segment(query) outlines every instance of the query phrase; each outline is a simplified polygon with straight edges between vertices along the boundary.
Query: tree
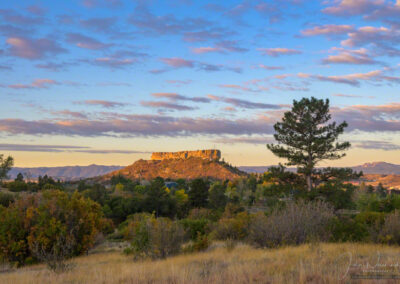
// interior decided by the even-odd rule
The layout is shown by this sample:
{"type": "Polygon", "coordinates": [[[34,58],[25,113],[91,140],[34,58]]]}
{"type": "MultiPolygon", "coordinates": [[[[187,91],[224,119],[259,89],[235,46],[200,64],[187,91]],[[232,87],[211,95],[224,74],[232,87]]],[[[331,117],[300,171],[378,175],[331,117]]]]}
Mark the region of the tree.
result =
{"type": "Polygon", "coordinates": [[[333,160],[342,158],[346,154],[342,152],[351,146],[349,142],[337,142],[338,136],[344,132],[344,130],[348,125],[345,121],[337,125],[336,122],[328,123],[332,117],[329,111],[329,100],[320,100],[313,97],[310,99],[304,98],[299,101],[294,100],[292,110],[285,112],[281,122],[277,122],[274,126],[275,132],[274,137],[278,142],[278,144],[267,144],[267,148],[280,158],[285,158],[289,161],[285,164],[289,166],[293,165],[298,166],[298,172],[304,175],[309,192],[313,187],[312,180],[315,173],[315,167],[317,163],[323,160],[333,160]]]}
{"type": "Polygon", "coordinates": [[[0,182],[2,182],[2,180],[7,178],[8,177],[7,175],[8,173],[11,169],[14,163],[14,159],[10,156],[4,159],[4,155],[2,154],[0,154],[0,182]]]}
{"type": "Polygon", "coordinates": [[[207,203],[208,195],[208,187],[206,183],[203,179],[199,178],[198,179],[194,179],[190,184],[190,189],[188,193],[189,197],[189,200],[192,206],[198,208],[202,207],[206,207],[207,203]]]}

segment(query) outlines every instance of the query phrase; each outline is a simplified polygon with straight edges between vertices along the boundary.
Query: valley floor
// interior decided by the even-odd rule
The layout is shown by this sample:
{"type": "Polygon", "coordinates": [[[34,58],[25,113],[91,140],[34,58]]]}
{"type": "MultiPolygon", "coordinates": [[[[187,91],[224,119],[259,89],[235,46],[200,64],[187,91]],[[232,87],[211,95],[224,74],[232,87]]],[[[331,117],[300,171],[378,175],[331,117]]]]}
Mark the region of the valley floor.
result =
{"type": "Polygon", "coordinates": [[[239,245],[230,251],[221,244],[214,245],[206,252],[175,256],[164,260],[134,262],[132,257],[125,256],[119,252],[106,252],[94,254],[73,259],[74,269],[68,272],[57,274],[51,272],[43,265],[30,266],[12,271],[0,273],[0,283],[41,283],[161,283],[307,283],[349,283],[351,274],[360,274],[365,269],[370,273],[379,274],[384,278],[393,278],[379,281],[375,280],[359,280],[350,283],[397,283],[394,277],[400,277],[400,247],[392,247],[373,244],[357,244],[346,243],[342,244],[313,244],[275,249],[255,249],[245,245],[239,245]]]}

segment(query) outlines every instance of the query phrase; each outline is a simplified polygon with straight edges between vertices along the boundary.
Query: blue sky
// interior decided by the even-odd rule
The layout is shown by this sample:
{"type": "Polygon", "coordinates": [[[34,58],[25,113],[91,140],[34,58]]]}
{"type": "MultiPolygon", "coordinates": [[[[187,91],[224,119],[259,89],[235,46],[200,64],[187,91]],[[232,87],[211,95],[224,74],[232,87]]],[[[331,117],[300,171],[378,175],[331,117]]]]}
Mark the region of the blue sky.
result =
{"type": "Polygon", "coordinates": [[[225,159],[235,165],[267,165],[279,162],[264,146],[272,140],[272,126],[290,106],[291,102],[306,97],[330,98],[333,120],[347,120],[349,127],[343,139],[351,141],[353,146],[347,157],[329,165],[351,165],[373,161],[398,162],[400,155],[400,74],[400,1],[370,0],[308,1],[295,0],[269,1],[256,0],[215,2],[182,0],[158,1],[108,0],[22,1],[4,1],[0,3],[0,119],[0,152],[14,156],[18,166],[39,166],[105,164],[127,165],[140,158],[148,158],[152,151],[192,150],[215,147],[221,149],[225,159]]]}

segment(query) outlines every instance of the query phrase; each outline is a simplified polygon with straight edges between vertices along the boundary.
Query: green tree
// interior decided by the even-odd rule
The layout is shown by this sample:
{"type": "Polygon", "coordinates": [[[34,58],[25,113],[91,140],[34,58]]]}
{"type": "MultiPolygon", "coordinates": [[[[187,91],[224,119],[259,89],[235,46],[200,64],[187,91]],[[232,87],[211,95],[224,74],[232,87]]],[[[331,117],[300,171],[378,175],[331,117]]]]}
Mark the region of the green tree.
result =
{"type": "Polygon", "coordinates": [[[14,159],[10,156],[9,156],[6,158],[5,159],[3,154],[0,154],[0,182],[1,182],[8,177],[7,175],[8,173],[11,169],[14,163],[14,159]]]}
{"type": "Polygon", "coordinates": [[[190,183],[190,189],[188,193],[189,197],[190,204],[194,207],[200,208],[201,207],[206,207],[208,202],[207,203],[208,195],[208,187],[206,183],[203,179],[199,178],[194,180],[190,183]]]}
{"type": "Polygon", "coordinates": [[[274,126],[275,132],[274,136],[279,144],[267,144],[268,149],[272,151],[277,156],[281,158],[285,158],[289,161],[285,165],[294,165],[298,167],[298,172],[304,175],[309,192],[313,187],[312,181],[316,164],[321,161],[326,159],[331,160],[339,159],[346,154],[342,152],[351,146],[349,142],[337,142],[339,135],[343,133],[345,128],[348,126],[345,121],[337,125],[336,122],[329,123],[331,116],[329,112],[329,100],[320,100],[313,97],[310,99],[304,98],[299,101],[294,100],[292,110],[285,112],[281,122],[277,122],[274,126]]]}

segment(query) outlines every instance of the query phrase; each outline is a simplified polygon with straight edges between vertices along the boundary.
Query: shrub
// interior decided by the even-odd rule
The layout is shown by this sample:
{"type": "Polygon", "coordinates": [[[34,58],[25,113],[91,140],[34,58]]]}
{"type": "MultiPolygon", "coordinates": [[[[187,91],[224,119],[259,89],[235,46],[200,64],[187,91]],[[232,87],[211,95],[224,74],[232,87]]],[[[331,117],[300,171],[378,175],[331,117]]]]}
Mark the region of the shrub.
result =
{"type": "Polygon", "coordinates": [[[184,239],[185,232],[181,224],[176,221],[173,221],[168,218],[162,218],[164,217],[157,218],[153,215],[145,214],[134,214],[125,229],[125,238],[131,242],[131,246],[128,252],[134,253],[135,258],[149,257],[154,258],[164,258],[179,253],[184,239]]]}
{"type": "Polygon", "coordinates": [[[331,225],[331,231],[332,233],[331,240],[337,242],[355,242],[364,241],[368,238],[369,234],[368,229],[366,225],[350,217],[342,217],[338,218],[333,218],[331,225]]]}
{"type": "Polygon", "coordinates": [[[210,221],[209,220],[204,218],[198,219],[193,219],[187,218],[180,221],[180,222],[183,226],[185,230],[189,235],[191,239],[192,240],[196,240],[198,237],[198,235],[204,235],[208,234],[210,230],[209,225],[210,225],[210,221]]]}
{"type": "Polygon", "coordinates": [[[213,236],[217,239],[222,240],[226,240],[230,239],[235,240],[242,240],[246,238],[248,234],[249,230],[250,222],[250,215],[246,212],[241,212],[230,218],[226,217],[221,218],[214,227],[213,236]]]}
{"type": "Polygon", "coordinates": [[[329,239],[330,233],[328,227],[334,216],[332,207],[325,203],[320,201],[307,203],[302,200],[297,203],[293,202],[289,202],[284,209],[280,210],[276,209],[268,217],[263,214],[256,214],[252,220],[250,226],[249,237],[249,241],[254,244],[261,247],[274,247],[284,245],[300,244],[309,241],[321,240],[324,241],[329,239]]]}
{"type": "Polygon", "coordinates": [[[36,260],[44,260],[57,257],[63,258],[67,258],[87,252],[93,245],[97,234],[103,229],[103,221],[101,207],[95,202],[89,199],[83,198],[78,192],[70,195],[64,192],[53,190],[38,194],[25,196],[13,203],[7,208],[1,208],[2,223],[0,221],[0,256],[11,262],[21,265],[36,260]],[[60,246],[60,240],[65,240],[64,243],[68,243],[68,250],[60,246]]]}
{"type": "Polygon", "coordinates": [[[380,235],[379,237],[380,241],[385,243],[392,244],[400,245],[400,215],[399,210],[395,212],[387,215],[385,218],[384,224],[379,234],[380,235]]]}
{"type": "Polygon", "coordinates": [[[14,200],[14,195],[9,193],[4,193],[0,192],[0,205],[5,206],[3,207],[8,207],[14,200]]]}

